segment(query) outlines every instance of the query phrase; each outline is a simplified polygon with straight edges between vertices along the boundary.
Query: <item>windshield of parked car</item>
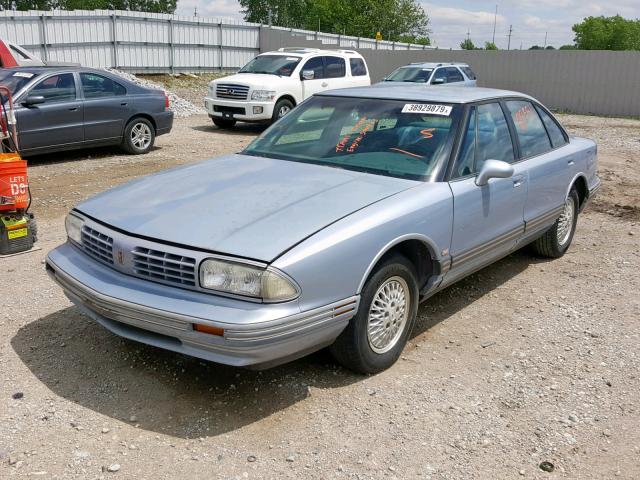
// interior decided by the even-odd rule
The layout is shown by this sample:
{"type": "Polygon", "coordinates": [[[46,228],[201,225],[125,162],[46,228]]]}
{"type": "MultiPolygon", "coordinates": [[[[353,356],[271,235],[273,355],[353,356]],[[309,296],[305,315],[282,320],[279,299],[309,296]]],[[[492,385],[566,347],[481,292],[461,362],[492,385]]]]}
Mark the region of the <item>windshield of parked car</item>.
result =
{"type": "Polygon", "coordinates": [[[256,57],[244,66],[239,72],[240,73],[271,74],[281,76],[290,76],[302,58],[297,56],[277,55],[261,55],[256,57]]]}
{"type": "Polygon", "coordinates": [[[13,96],[14,95],[36,76],[36,73],[22,70],[0,69],[0,84],[8,88],[13,96]]]}
{"type": "Polygon", "coordinates": [[[413,67],[401,67],[390,74],[390,75],[384,79],[389,82],[405,82],[426,83],[429,79],[433,71],[431,68],[413,67]]]}
{"type": "Polygon", "coordinates": [[[299,106],[252,142],[243,153],[250,155],[309,163],[388,176],[427,181],[432,179],[449,156],[457,127],[461,106],[453,104],[404,100],[389,100],[325,96],[315,96],[299,106]]]}

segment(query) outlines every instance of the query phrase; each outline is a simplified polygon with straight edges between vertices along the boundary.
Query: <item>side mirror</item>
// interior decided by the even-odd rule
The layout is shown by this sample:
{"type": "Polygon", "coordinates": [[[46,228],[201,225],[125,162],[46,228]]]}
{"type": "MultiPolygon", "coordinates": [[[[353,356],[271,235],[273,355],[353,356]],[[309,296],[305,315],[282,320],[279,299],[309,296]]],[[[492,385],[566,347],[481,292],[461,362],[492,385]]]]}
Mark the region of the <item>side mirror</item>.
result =
{"type": "Polygon", "coordinates": [[[29,95],[22,104],[28,107],[36,105],[45,103],[45,97],[41,95],[29,95]]]}
{"type": "Polygon", "coordinates": [[[315,72],[312,70],[303,70],[302,73],[302,79],[305,80],[313,80],[315,77],[315,72]]]}
{"type": "Polygon", "coordinates": [[[514,170],[513,166],[506,162],[498,160],[486,160],[476,178],[475,182],[477,186],[486,186],[491,178],[509,178],[514,174],[514,170]]]}
{"type": "Polygon", "coordinates": [[[443,84],[445,83],[445,79],[441,77],[440,78],[436,78],[432,80],[431,84],[435,84],[433,85],[439,84],[443,84]]]}

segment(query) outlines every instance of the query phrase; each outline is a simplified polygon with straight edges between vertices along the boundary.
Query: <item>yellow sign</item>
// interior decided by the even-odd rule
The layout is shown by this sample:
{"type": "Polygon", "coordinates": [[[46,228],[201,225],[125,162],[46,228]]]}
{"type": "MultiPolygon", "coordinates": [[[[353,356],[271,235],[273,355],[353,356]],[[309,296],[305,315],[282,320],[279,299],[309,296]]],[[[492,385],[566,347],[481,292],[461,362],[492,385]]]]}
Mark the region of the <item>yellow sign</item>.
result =
{"type": "Polygon", "coordinates": [[[8,239],[10,240],[27,236],[28,230],[27,228],[22,228],[16,230],[8,231],[8,239]]]}
{"type": "Polygon", "coordinates": [[[377,31],[379,32],[376,32],[376,36],[375,37],[376,41],[380,41],[382,40],[382,36],[381,32],[377,31]]]}

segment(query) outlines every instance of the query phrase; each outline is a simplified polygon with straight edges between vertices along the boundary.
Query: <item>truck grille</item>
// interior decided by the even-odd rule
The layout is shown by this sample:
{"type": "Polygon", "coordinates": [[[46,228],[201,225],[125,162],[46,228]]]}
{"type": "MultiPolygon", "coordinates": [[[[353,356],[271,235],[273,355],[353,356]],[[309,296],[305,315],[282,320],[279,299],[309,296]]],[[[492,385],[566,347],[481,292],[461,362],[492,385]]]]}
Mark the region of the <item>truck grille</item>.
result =
{"type": "Polygon", "coordinates": [[[195,264],[196,259],[140,247],[136,247],[133,251],[133,266],[134,272],[138,275],[165,282],[189,286],[195,286],[196,269],[195,264]]]}
{"type": "Polygon", "coordinates": [[[216,98],[222,98],[238,100],[246,100],[248,96],[249,87],[240,85],[228,84],[217,84],[216,89],[216,98]]]}
{"type": "Polygon", "coordinates": [[[90,228],[85,225],[82,229],[81,235],[82,245],[85,251],[91,256],[98,260],[109,264],[113,264],[113,239],[109,236],[90,228]]]}

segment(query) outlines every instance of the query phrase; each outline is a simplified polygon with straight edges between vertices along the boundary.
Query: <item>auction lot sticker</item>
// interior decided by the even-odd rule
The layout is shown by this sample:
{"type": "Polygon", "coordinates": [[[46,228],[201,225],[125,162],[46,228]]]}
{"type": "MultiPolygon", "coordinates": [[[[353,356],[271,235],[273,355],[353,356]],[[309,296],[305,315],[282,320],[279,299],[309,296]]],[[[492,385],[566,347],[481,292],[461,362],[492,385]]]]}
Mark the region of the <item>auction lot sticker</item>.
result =
{"type": "Polygon", "coordinates": [[[402,113],[421,113],[437,115],[448,116],[450,115],[452,109],[452,105],[432,104],[405,104],[402,110],[402,113]]]}

